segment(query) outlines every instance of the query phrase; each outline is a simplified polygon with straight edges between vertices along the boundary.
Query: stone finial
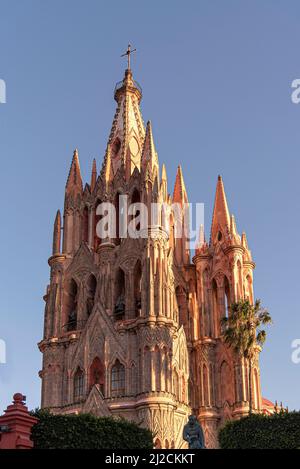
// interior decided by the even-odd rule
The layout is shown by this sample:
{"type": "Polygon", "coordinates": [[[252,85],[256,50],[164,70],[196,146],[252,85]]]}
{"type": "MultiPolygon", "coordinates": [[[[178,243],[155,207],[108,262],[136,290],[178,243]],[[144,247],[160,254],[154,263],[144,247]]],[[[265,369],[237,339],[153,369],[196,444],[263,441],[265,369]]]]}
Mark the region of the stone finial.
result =
{"type": "Polygon", "coordinates": [[[229,230],[231,223],[229,211],[223,182],[222,178],[219,174],[217,185],[215,199],[213,215],[211,231],[211,241],[213,243],[220,228],[220,227],[229,230]]]}
{"type": "Polygon", "coordinates": [[[30,439],[32,426],[37,423],[38,419],[30,415],[25,404],[27,398],[21,393],[15,393],[13,397],[13,403],[7,407],[4,413],[0,418],[0,426],[6,428],[7,430],[1,434],[0,445],[0,449],[32,449],[33,445],[33,441],[30,439]]]}
{"type": "Polygon", "coordinates": [[[96,185],[97,175],[97,170],[96,161],[94,157],[92,167],[91,182],[90,187],[91,185],[91,191],[92,193],[96,185]]]}
{"type": "Polygon", "coordinates": [[[58,209],[56,216],[54,224],[53,237],[53,246],[52,253],[53,255],[60,254],[61,248],[61,215],[59,210],[58,209]]]}
{"type": "Polygon", "coordinates": [[[163,181],[167,181],[167,174],[165,165],[163,162],[162,167],[161,180],[163,181]]]}
{"type": "Polygon", "coordinates": [[[184,181],[182,171],[181,165],[179,165],[177,169],[177,171],[174,188],[173,197],[173,202],[182,204],[184,203],[188,203],[188,199],[184,181]]]}
{"type": "Polygon", "coordinates": [[[73,153],[73,156],[71,165],[66,185],[66,191],[69,192],[73,190],[77,192],[82,192],[82,180],[80,166],[79,162],[78,149],[76,148],[73,153]]]}
{"type": "Polygon", "coordinates": [[[26,401],[26,396],[25,396],[20,393],[17,393],[13,395],[13,404],[20,404],[25,405],[26,401]]]}
{"type": "Polygon", "coordinates": [[[145,168],[146,167],[148,162],[150,162],[150,166],[152,170],[156,165],[158,168],[158,158],[154,143],[151,121],[147,121],[146,131],[142,153],[142,157],[141,159],[143,168],[145,168]]]}

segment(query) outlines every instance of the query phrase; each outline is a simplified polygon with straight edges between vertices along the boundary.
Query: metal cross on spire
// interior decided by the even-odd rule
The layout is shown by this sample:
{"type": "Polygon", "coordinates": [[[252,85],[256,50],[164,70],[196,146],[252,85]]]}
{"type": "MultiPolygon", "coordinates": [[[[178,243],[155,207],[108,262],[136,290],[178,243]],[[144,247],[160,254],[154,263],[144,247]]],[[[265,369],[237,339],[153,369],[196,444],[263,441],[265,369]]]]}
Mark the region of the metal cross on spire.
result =
{"type": "Polygon", "coordinates": [[[136,51],[136,49],[131,49],[131,45],[129,43],[128,46],[127,50],[123,55],[122,53],[121,57],[127,56],[127,59],[128,65],[127,67],[129,71],[130,69],[130,57],[132,53],[136,51]]]}

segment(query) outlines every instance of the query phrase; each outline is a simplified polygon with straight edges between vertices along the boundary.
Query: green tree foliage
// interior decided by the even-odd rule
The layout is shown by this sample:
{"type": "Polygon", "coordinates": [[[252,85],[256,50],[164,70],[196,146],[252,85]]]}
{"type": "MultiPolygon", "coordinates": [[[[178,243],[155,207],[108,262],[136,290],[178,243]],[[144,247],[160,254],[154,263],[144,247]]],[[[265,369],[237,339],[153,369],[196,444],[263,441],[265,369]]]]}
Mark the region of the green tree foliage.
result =
{"type": "Polygon", "coordinates": [[[219,442],[222,449],[300,449],[300,412],[281,412],[270,416],[266,416],[261,414],[254,414],[236,421],[231,421],[226,423],[219,433],[219,442]]]}
{"type": "Polygon", "coordinates": [[[249,387],[249,413],[251,414],[253,405],[252,400],[252,370],[253,360],[258,349],[262,347],[266,339],[266,334],[265,330],[261,329],[261,325],[266,325],[272,322],[271,316],[267,310],[262,308],[260,300],[257,300],[253,306],[248,300],[242,300],[230,305],[230,312],[229,317],[222,318],[221,323],[224,341],[233,349],[235,353],[247,359],[249,364],[249,373],[248,377],[249,387]]]}
{"type": "Polygon", "coordinates": [[[124,419],[117,419],[109,417],[97,417],[89,414],[69,415],[54,415],[46,410],[37,410],[31,413],[40,420],[32,429],[32,438],[35,449],[153,449],[153,436],[150,430],[142,428],[135,424],[124,419]]]}

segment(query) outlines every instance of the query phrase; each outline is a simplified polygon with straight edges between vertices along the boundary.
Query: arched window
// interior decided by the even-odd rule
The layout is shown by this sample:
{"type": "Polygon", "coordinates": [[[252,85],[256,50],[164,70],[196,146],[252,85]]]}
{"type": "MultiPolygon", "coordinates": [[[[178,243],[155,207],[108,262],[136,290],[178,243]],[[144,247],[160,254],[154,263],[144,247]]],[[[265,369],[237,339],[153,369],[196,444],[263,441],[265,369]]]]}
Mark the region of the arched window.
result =
{"type": "Polygon", "coordinates": [[[213,280],[212,285],[212,298],[213,304],[214,322],[217,326],[218,328],[220,324],[218,298],[218,287],[216,282],[214,278],[213,280]]]}
{"type": "Polygon", "coordinates": [[[82,220],[82,240],[87,243],[88,243],[89,227],[89,212],[88,207],[85,207],[83,211],[82,220]]]}
{"type": "Polygon", "coordinates": [[[226,276],[224,278],[224,284],[225,302],[225,317],[227,317],[228,319],[231,304],[230,299],[230,289],[229,282],[226,276]]]}
{"type": "Polygon", "coordinates": [[[121,396],[125,394],[125,369],[124,365],[122,365],[118,359],[117,359],[111,370],[111,392],[112,396],[121,396]]]}
{"type": "Polygon", "coordinates": [[[169,449],[169,444],[168,440],[165,440],[165,449],[169,449]]]}
{"type": "Polygon", "coordinates": [[[78,368],[74,376],[74,399],[75,401],[81,398],[84,394],[84,372],[79,368],[78,368]]]}
{"type": "Polygon", "coordinates": [[[94,221],[94,248],[96,252],[97,250],[97,249],[101,243],[101,238],[98,236],[97,231],[97,225],[101,219],[102,217],[102,215],[97,215],[97,210],[98,206],[102,203],[101,200],[97,200],[96,205],[95,203],[94,221]]]}
{"type": "Polygon", "coordinates": [[[203,404],[204,406],[208,406],[209,404],[209,396],[208,377],[208,372],[207,367],[204,363],[203,368],[203,404]]]}
{"type": "Polygon", "coordinates": [[[125,318],[125,276],[124,271],[120,268],[119,268],[116,275],[115,290],[115,299],[114,316],[116,320],[121,320],[125,318]]]}
{"type": "Polygon", "coordinates": [[[210,386],[209,384],[210,401],[210,405],[214,406],[215,398],[214,380],[214,365],[212,364],[210,364],[209,369],[209,380],[210,386]]]}
{"type": "Polygon", "coordinates": [[[242,272],[242,268],[240,260],[239,259],[237,263],[238,275],[238,293],[239,299],[243,298],[243,285],[242,272]]]}
{"type": "Polygon", "coordinates": [[[157,438],[155,441],[155,449],[161,449],[162,448],[160,440],[157,438]]]}
{"type": "Polygon", "coordinates": [[[121,206],[121,194],[117,193],[115,197],[115,218],[116,216],[115,224],[116,230],[115,245],[119,245],[121,241],[120,236],[120,229],[122,226],[124,215],[124,207],[121,206]]]}
{"type": "Polygon", "coordinates": [[[155,385],[154,390],[156,391],[160,391],[161,389],[161,359],[160,350],[158,346],[155,346],[154,353],[153,362],[155,381],[155,385]]]}
{"type": "Polygon", "coordinates": [[[249,274],[246,278],[248,294],[248,299],[251,305],[252,303],[253,305],[253,290],[252,279],[250,275],[249,274]]]}
{"type": "Polygon", "coordinates": [[[87,312],[87,316],[91,316],[90,315],[92,312],[94,305],[96,288],[97,286],[97,282],[95,277],[92,273],[89,277],[87,284],[87,300],[86,306],[87,312]]]}
{"type": "Polygon", "coordinates": [[[101,361],[98,357],[95,357],[90,367],[89,372],[89,390],[91,390],[94,385],[99,385],[99,389],[104,396],[104,367],[101,361]]]}
{"type": "Polygon", "coordinates": [[[144,350],[144,392],[148,392],[151,391],[151,357],[150,353],[151,354],[150,350],[148,346],[146,346],[144,350]]]}
{"type": "Polygon", "coordinates": [[[137,373],[137,368],[135,364],[133,363],[132,363],[129,370],[129,385],[131,394],[134,395],[137,393],[138,380],[137,373]]]}
{"type": "Polygon", "coordinates": [[[66,308],[66,330],[69,331],[76,330],[77,328],[77,317],[78,295],[78,289],[77,284],[74,279],[71,279],[68,285],[67,285],[66,308]]]}
{"type": "Polygon", "coordinates": [[[138,260],[135,266],[134,271],[134,299],[135,315],[136,317],[141,316],[141,285],[142,273],[141,264],[140,260],[138,260]]]}
{"type": "Polygon", "coordinates": [[[182,287],[178,286],[175,291],[176,295],[177,302],[179,314],[179,321],[180,325],[184,325],[185,331],[188,325],[187,310],[186,294],[185,291],[182,287]]]}
{"type": "Polygon", "coordinates": [[[173,394],[175,395],[176,399],[179,399],[179,379],[177,371],[174,368],[173,373],[173,394]]]}
{"type": "Polygon", "coordinates": [[[138,210],[139,205],[135,205],[140,203],[140,194],[138,190],[134,188],[131,199],[131,205],[133,205],[131,208],[133,215],[130,215],[129,220],[129,230],[130,228],[129,234],[131,234],[131,231],[134,237],[139,237],[139,234],[141,227],[139,220],[138,222],[134,221],[136,218],[140,216],[140,210],[138,210]]]}
{"type": "Polygon", "coordinates": [[[206,268],[203,273],[203,281],[204,301],[204,315],[203,322],[204,332],[204,336],[206,336],[210,337],[212,334],[211,319],[210,315],[209,300],[208,294],[209,288],[209,276],[208,271],[206,268]]]}
{"type": "Polygon", "coordinates": [[[162,353],[162,361],[161,380],[161,387],[162,391],[168,391],[168,358],[167,349],[165,346],[162,353]]]}
{"type": "Polygon", "coordinates": [[[223,361],[220,368],[220,379],[221,393],[220,391],[221,399],[221,406],[223,406],[225,402],[229,402],[228,403],[230,406],[233,402],[234,398],[234,389],[231,369],[226,361],[223,361]]]}

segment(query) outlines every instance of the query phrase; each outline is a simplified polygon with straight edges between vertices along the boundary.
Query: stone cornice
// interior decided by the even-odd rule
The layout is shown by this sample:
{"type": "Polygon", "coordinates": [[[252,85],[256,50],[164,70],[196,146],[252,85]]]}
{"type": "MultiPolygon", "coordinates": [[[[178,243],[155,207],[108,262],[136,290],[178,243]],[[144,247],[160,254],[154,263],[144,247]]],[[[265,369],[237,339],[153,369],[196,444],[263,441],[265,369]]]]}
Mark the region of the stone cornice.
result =
{"type": "Polygon", "coordinates": [[[237,251],[241,253],[242,254],[244,254],[246,251],[244,247],[240,245],[230,245],[224,249],[224,253],[227,254],[231,252],[235,252],[237,251]]]}
{"type": "Polygon", "coordinates": [[[257,268],[256,267],[256,266],[255,262],[251,260],[251,262],[249,259],[248,261],[244,261],[243,263],[244,267],[249,267],[253,269],[257,268]]]}
{"type": "Polygon", "coordinates": [[[70,332],[64,336],[58,337],[53,337],[49,339],[44,339],[38,343],[38,347],[41,352],[45,352],[43,351],[48,347],[53,347],[58,346],[67,345],[71,342],[76,341],[78,340],[81,333],[81,331],[73,331],[71,332],[70,332]]]}
{"type": "Polygon", "coordinates": [[[52,255],[48,260],[48,263],[50,267],[51,267],[57,263],[63,263],[65,260],[67,256],[63,254],[54,254],[56,255],[52,255]]]}
{"type": "Polygon", "coordinates": [[[197,254],[192,258],[192,260],[195,265],[199,262],[203,262],[211,259],[212,257],[212,255],[208,253],[206,254],[199,254],[201,253],[197,254]]]}

